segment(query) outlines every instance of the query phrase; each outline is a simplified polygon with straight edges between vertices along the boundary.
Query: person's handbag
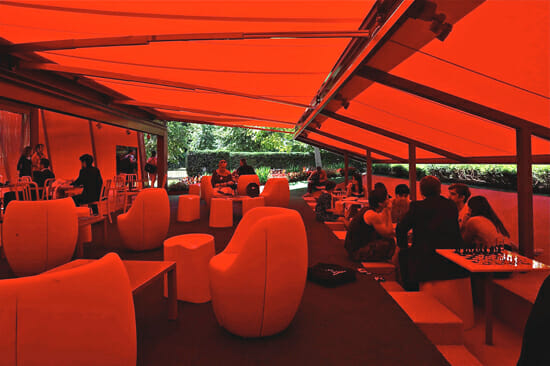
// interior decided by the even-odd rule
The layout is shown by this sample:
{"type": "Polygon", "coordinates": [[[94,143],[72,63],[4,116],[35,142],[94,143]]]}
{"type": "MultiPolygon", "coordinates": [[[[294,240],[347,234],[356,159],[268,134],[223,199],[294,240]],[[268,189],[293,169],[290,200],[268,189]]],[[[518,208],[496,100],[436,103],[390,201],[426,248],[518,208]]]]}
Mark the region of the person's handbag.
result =
{"type": "Polygon", "coordinates": [[[259,195],[259,185],[256,183],[252,182],[248,184],[246,188],[246,192],[247,196],[252,197],[258,197],[259,195]]]}
{"type": "Polygon", "coordinates": [[[145,168],[144,166],[145,171],[149,173],[154,174],[157,172],[157,166],[154,165],[149,163],[146,163],[145,168]]]}
{"type": "Polygon", "coordinates": [[[335,264],[322,263],[318,263],[308,268],[307,279],[311,281],[326,287],[334,287],[355,281],[356,279],[355,270],[335,264]]]}

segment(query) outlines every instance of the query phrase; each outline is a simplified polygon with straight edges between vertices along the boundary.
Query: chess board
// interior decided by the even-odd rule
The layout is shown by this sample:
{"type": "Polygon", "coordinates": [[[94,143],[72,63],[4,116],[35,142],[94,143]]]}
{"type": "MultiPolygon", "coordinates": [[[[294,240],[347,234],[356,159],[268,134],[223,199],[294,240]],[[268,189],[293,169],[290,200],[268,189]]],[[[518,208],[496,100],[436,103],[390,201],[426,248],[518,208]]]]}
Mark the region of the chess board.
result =
{"type": "Polygon", "coordinates": [[[440,249],[436,252],[471,272],[485,273],[494,272],[523,272],[544,270],[549,271],[550,267],[545,264],[510,251],[501,248],[500,250],[486,251],[473,250],[467,251],[448,249],[440,249]]]}

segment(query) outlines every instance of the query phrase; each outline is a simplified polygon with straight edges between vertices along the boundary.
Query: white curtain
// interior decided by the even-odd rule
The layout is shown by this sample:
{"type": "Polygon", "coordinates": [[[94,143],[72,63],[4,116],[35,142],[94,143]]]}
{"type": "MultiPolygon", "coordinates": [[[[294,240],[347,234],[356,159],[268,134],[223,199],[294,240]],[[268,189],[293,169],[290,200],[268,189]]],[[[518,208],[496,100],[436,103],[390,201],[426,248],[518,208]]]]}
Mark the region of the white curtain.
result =
{"type": "Polygon", "coordinates": [[[16,182],[18,176],[17,167],[17,163],[24,147],[30,145],[30,132],[28,119],[26,115],[0,110],[0,173],[2,181],[16,182]]]}

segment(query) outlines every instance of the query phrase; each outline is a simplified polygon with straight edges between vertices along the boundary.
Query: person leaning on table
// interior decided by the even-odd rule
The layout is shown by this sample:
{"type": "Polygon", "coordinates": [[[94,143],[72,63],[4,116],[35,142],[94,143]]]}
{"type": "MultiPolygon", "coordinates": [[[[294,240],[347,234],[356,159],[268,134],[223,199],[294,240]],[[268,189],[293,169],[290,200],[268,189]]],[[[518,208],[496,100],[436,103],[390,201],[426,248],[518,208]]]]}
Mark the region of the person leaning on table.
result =
{"type": "MultiPolygon", "coordinates": [[[[88,154],[84,154],[79,158],[82,168],[77,179],[70,184],[74,186],[82,186],[83,190],[81,194],[72,197],[77,206],[98,201],[100,197],[103,183],[99,169],[93,166],[93,157],[88,154]]],[[[98,207],[92,207],[94,214],[97,214],[98,207]]]]}

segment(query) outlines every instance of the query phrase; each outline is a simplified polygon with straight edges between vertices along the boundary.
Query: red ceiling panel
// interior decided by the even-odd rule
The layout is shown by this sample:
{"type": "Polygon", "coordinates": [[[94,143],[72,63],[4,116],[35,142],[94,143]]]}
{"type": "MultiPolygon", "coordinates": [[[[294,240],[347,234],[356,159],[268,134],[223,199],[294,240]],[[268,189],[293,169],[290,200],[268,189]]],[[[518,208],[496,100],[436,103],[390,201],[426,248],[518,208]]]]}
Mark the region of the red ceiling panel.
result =
{"type": "MultiPolygon", "coordinates": [[[[392,70],[392,74],[429,86],[545,126],[550,127],[550,2],[541,0],[506,1],[497,0],[487,0],[465,17],[456,23],[444,43],[436,39],[430,42],[392,70]]],[[[388,52],[396,52],[416,47],[410,40],[396,38],[386,45],[388,52]]]]}

